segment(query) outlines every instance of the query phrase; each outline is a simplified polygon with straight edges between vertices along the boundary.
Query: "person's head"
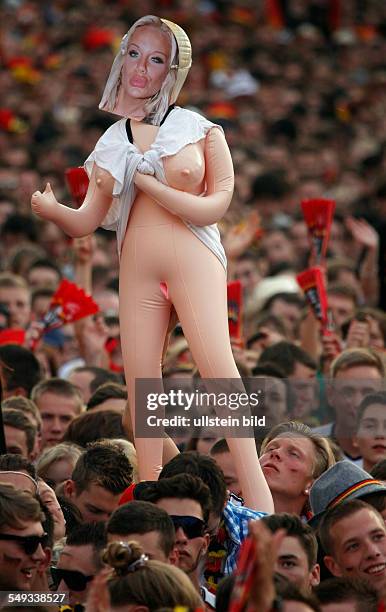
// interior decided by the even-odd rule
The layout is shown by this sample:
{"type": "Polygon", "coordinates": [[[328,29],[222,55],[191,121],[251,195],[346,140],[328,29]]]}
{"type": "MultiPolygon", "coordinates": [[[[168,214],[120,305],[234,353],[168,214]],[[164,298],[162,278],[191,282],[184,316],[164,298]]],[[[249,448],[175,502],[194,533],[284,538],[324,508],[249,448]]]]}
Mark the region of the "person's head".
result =
{"type": "Polygon", "coordinates": [[[253,291],[262,277],[262,273],[259,266],[259,259],[254,251],[247,251],[235,261],[233,267],[233,280],[239,280],[246,296],[250,295],[253,291]]]}
{"type": "Polygon", "coordinates": [[[384,590],[386,581],[386,528],[382,517],[376,510],[361,500],[352,500],[336,506],[328,511],[322,519],[319,529],[319,533],[322,547],[325,553],[324,562],[329,571],[336,577],[357,577],[365,579],[371,583],[378,592],[384,590]]]}
{"type": "Polygon", "coordinates": [[[145,117],[155,125],[159,125],[170,104],[174,103],[186,77],[191,64],[191,49],[188,37],[180,27],[168,21],[149,15],[137,20],[122,40],[120,50],[114,61],[99,108],[127,117],[141,119],[145,117]]]}
{"type": "Polygon", "coordinates": [[[179,554],[177,564],[186,574],[193,575],[199,571],[199,565],[206,554],[209,542],[209,536],[207,532],[207,526],[211,504],[210,497],[210,491],[200,478],[186,474],[180,474],[167,478],[163,478],[151,484],[142,491],[141,499],[148,501],[163,509],[171,516],[176,532],[175,546],[179,554]]]}
{"type": "Polygon", "coordinates": [[[148,560],[141,547],[135,541],[126,543],[112,542],[108,546],[103,555],[103,562],[114,569],[114,574],[109,580],[108,584],[110,595],[112,612],[141,611],[154,612],[162,608],[173,610],[178,606],[182,606],[192,610],[202,607],[202,603],[199,595],[187,576],[176,567],[154,560],[148,560]]]}
{"type": "Polygon", "coordinates": [[[368,323],[370,340],[369,345],[370,348],[383,350],[386,345],[386,313],[382,310],[376,308],[364,307],[357,310],[355,317],[365,318],[368,323]]]}
{"type": "Polygon", "coordinates": [[[8,454],[4,454],[0,456],[0,482],[11,484],[20,490],[28,492],[33,495],[36,496],[38,492],[38,486],[35,465],[20,455],[8,454]]]}
{"type": "Polygon", "coordinates": [[[242,496],[239,480],[237,474],[227,441],[224,439],[220,439],[210,448],[210,455],[214,460],[223,473],[226,486],[228,490],[238,496],[242,496]]]}
{"type": "Polygon", "coordinates": [[[309,414],[311,410],[315,408],[316,394],[315,381],[317,365],[314,359],[302,348],[292,343],[283,341],[266,348],[261,354],[259,359],[259,363],[271,362],[279,367],[290,381],[292,396],[292,402],[291,411],[293,418],[301,418],[309,414]]]}
{"type": "Polygon", "coordinates": [[[38,432],[40,433],[42,425],[42,422],[39,410],[34,402],[28,398],[23,396],[11,396],[1,402],[2,409],[15,409],[20,411],[24,414],[29,418],[31,423],[35,426],[38,432]]]}
{"type": "Polygon", "coordinates": [[[333,453],[326,439],[312,432],[310,428],[300,422],[287,422],[274,427],[263,441],[260,453],[260,462],[264,474],[274,498],[277,511],[293,512],[300,514],[303,510],[308,498],[311,485],[322,473],[335,463],[333,453]]]}
{"type": "Polygon", "coordinates": [[[117,508],[121,494],[132,483],[132,468],[125,454],[119,448],[97,442],[90,445],[87,449],[79,458],[75,466],[71,479],[67,480],[64,486],[65,494],[78,508],[85,522],[95,522],[108,520],[113,511],[117,508]]]}
{"type": "Polygon", "coordinates": [[[273,229],[270,231],[266,232],[261,242],[261,248],[268,261],[271,268],[283,263],[295,264],[296,260],[296,257],[293,245],[288,235],[284,230],[278,229],[273,229]]]}
{"type": "Polygon", "coordinates": [[[23,278],[14,274],[3,271],[0,275],[0,304],[4,305],[8,310],[9,314],[9,327],[14,328],[26,328],[30,322],[31,308],[31,299],[30,290],[27,284],[23,278]]]}
{"type": "Polygon", "coordinates": [[[304,298],[296,293],[290,292],[279,292],[281,293],[276,293],[265,302],[262,311],[278,318],[284,325],[288,337],[292,338],[296,338],[298,334],[298,328],[304,308],[304,298]]]}
{"type": "Polygon", "coordinates": [[[339,460],[327,470],[316,480],[311,488],[310,495],[310,503],[312,514],[309,523],[314,529],[319,524],[322,517],[328,509],[344,502],[358,498],[366,502],[371,505],[386,518],[386,486],[379,480],[374,479],[371,475],[356,464],[347,460],[339,460]]]}
{"type": "Polygon", "coordinates": [[[275,315],[263,312],[254,323],[254,332],[248,339],[246,345],[248,349],[254,350],[258,350],[258,351],[279,341],[286,340],[287,334],[286,328],[282,320],[275,315]]]}
{"type": "Polygon", "coordinates": [[[363,458],[363,466],[365,470],[369,471],[380,461],[386,458],[386,392],[374,393],[365,396],[358,408],[357,427],[355,442],[359,449],[360,453],[363,458]]]}
{"type": "Polygon", "coordinates": [[[25,415],[36,430],[35,442],[35,446],[33,450],[33,456],[34,460],[40,453],[41,449],[41,441],[42,421],[39,410],[34,402],[28,398],[20,395],[21,396],[11,396],[1,402],[2,409],[8,409],[17,410],[25,415]]]}
{"type": "Polygon", "coordinates": [[[31,422],[29,418],[19,410],[8,408],[10,409],[2,409],[4,430],[6,445],[6,452],[8,453],[21,455],[32,462],[35,458],[34,453],[37,431],[36,428],[31,422]]]}
{"type": "Polygon", "coordinates": [[[315,588],[315,595],[320,603],[322,612],[377,612],[379,596],[377,590],[366,580],[357,577],[353,578],[346,576],[338,578],[330,578],[323,581],[315,588]]]}
{"type": "Polygon", "coordinates": [[[353,317],[358,304],[358,299],[357,292],[351,287],[345,284],[333,283],[328,287],[327,292],[328,304],[331,311],[334,322],[338,329],[348,320],[353,317]]]}
{"type": "Polygon", "coordinates": [[[264,524],[274,533],[280,529],[284,529],[286,534],[279,548],[278,555],[275,567],[276,572],[286,577],[289,581],[294,583],[304,592],[308,592],[320,582],[320,570],[317,560],[317,551],[318,549],[316,536],[312,529],[303,523],[299,517],[293,514],[282,513],[263,517],[264,524]]]}
{"type": "Polygon", "coordinates": [[[384,459],[380,461],[371,469],[371,476],[375,479],[386,482],[386,459],[384,459]]]}
{"type": "Polygon", "coordinates": [[[39,566],[45,559],[43,548],[45,544],[44,531],[42,523],[44,519],[39,502],[28,492],[18,490],[14,485],[0,483],[0,585],[2,590],[31,590],[39,566]]]}
{"type": "Polygon", "coordinates": [[[331,381],[327,388],[327,395],[329,403],[334,410],[337,427],[346,431],[348,435],[353,435],[355,431],[357,420],[358,408],[361,402],[366,395],[380,391],[382,388],[385,375],[385,368],[381,357],[375,352],[369,349],[359,348],[355,349],[346,349],[335,358],[331,365],[330,375],[331,381]]]}
{"type": "Polygon", "coordinates": [[[61,443],[45,449],[37,461],[36,466],[38,476],[44,480],[50,486],[55,490],[57,486],[71,478],[76,463],[83,451],[84,450],[76,445],[67,443],[61,443]]]}
{"type": "Polygon", "coordinates": [[[124,386],[114,382],[107,382],[103,384],[92,394],[87,403],[87,411],[92,410],[93,412],[107,410],[117,411],[118,413],[122,414],[125,408],[127,401],[127,392],[124,386]]]}
{"type": "Polygon", "coordinates": [[[30,287],[34,289],[39,288],[47,288],[55,290],[58,286],[61,280],[62,276],[60,269],[51,259],[45,258],[38,258],[29,267],[26,274],[26,279],[30,287]]]}
{"type": "Polygon", "coordinates": [[[168,513],[164,510],[151,503],[137,500],[125,504],[116,509],[111,516],[107,525],[107,532],[108,542],[125,542],[131,540],[138,542],[143,549],[145,553],[149,558],[166,563],[170,563],[174,558],[173,552],[175,541],[175,531],[173,523],[168,513]]]}
{"type": "Polygon", "coordinates": [[[60,378],[52,378],[41,382],[32,389],[31,398],[39,408],[42,420],[42,441],[43,447],[48,447],[56,444],[61,441],[66,430],[69,425],[74,418],[79,415],[83,407],[83,399],[78,388],[73,385],[69,382],[60,378]]]}
{"type": "Polygon", "coordinates": [[[114,382],[118,383],[121,382],[119,376],[115,373],[100,367],[94,366],[80,366],[73,369],[69,375],[67,380],[79,388],[81,391],[85,404],[87,404],[91,396],[97,389],[99,387],[105,383],[110,382],[114,382]]]}
{"type": "Polygon", "coordinates": [[[89,444],[102,438],[107,439],[125,438],[125,434],[122,423],[122,417],[120,413],[110,410],[96,411],[92,410],[80,415],[73,420],[68,427],[63,437],[63,441],[72,443],[80,446],[84,448],[89,444]]]}
{"type": "Polygon", "coordinates": [[[328,286],[334,286],[338,283],[338,286],[344,285],[353,289],[359,297],[362,293],[355,263],[348,258],[336,257],[338,258],[332,258],[327,260],[327,282],[328,286]]]}
{"type": "Polygon", "coordinates": [[[107,543],[106,531],[104,523],[85,523],[71,530],[66,539],[66,543],[61,553],[56,567],[51,568],[52,576],[54,583],[57,588],[58,592],[69,594],[69,603],[73,606],[77,603],[83,603],[86,601],[92,578],[103,568],[102,558],[102,553],[107,543]]]}
{"type": "Polygon", "coordinates": [[[283,577],[281,574],[275,573],[274,576],[274,582],[276,594],[277,597],[281,603],[281,609],[285,612],[320,612],[318,601],[312,592],[308,592],[306,593],[300,589],[292,582],[283,577]]]}
{"type": "Polygon", "coordinates": [[[257,379],[263,379],[264,391],[264,401],[253,407],[253,414],[260,417],[265,416],[266,422],[266,426],[270,428],[286,420],[292,407],[292,397],[291,388],[282,371],[276,364],[268,362],[259,362],[259,365],[253,368],[252,373],[253,377],[257,379]]]}
{"type": "Polygon", "coordinates": [[[32,291],[31,298],[31,306],[32,316],[34,320],[38,320],[42,319],[48,310],[54,293],[53,289],[45,288],[37,288],[32,291]]]}
{"type": "Polygon", "coordinates": [[[41,369],[39,361],[31,351],[21,346],[14,344],[0,346],[0,360],[2,367],[3,397],[6,398],[13,396],[20,396],[29,397],[32,389],[41,379],[41,369]]]}
{"type": "Polygon", "coordinates": [[[187,451],[177,455],[164,466],[160,474],[159,479],[168,478],[180,474],[188,474],[200,478],[210,489],[211,509],[208,521],[209,532],[214,533],[217,529],[227,498],[226,485],[224,475],[214,459],[206,455],[202,455],[195,451],[187,451]]]}

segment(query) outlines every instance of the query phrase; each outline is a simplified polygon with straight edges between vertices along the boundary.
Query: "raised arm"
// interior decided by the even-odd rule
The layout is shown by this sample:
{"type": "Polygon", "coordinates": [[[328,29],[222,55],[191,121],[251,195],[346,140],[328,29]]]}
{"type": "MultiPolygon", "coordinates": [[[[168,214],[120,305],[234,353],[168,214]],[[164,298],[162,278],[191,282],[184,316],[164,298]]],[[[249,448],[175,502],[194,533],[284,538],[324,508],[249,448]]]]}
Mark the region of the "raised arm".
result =
{"type": "Polygon", "coordinates": [[[217,128],[212,128],[207,134],[205,144],[205,156],[207,192],[205,196],[197,196],[170,187],[160,182],[152,176],[135,173],[135,183],[138,188],[146,193],[158,203],[174,214],[191,223],[198,226],[206,226],[217,222],[223,217],[229,206],[232,198],[234,185],[234,177],[232,159],[223,133],[217,128]]]}
{"type": "Polygon", "coordinates": [[[43,193],[38,191],[33,194],[31,200],[31,206],[34,213],[42,218],[53,222],[57,225],[67,234],[72,237],[82,237],[92,233],[98,228],[106,215],[112,202],[112,195],[114,180],[110,173],[99,168],[94,164],[87,193],[84,201],[79,209],[73,209],[58,202],[48,182],[43,193]]]}

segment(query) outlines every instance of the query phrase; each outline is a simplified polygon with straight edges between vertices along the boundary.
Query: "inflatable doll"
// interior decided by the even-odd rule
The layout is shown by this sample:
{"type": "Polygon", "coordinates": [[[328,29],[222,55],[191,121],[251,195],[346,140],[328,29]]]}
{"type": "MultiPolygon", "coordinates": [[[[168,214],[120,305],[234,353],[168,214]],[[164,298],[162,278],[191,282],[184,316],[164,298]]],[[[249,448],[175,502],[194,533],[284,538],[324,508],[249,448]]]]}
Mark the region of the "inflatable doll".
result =
{"type": "MultiPolygon", "coordinates": [[[[233,192],[233,165],[222,129],[198,114],[174,105],[191,65],[191,48],[189,38],[177,24],[152,16],[147,16],[138,20],[122,39],[120,50],[113,63],[100,104],[101,109],[123,117],[106,130],[84,164],[91,181],[82,207],[75,210],[58,203],[48,183],[43,193],[37,191],[32,197],[32,209],[38,215],[55,223],[71,236],[82,236],[92,233],[99,226],[116,230],[120,262],[120,325],[125,374],[132,420],[135,424],[135,378],[161,379],[161,360],[171,312],[174,306],[202,378],[240,379],[232,354],[228,329],[226,281],[226,259],[216,224],[227,211],[233,192]]],[[[269,512],[273,510],[272,498],[258,462],[254,439],[231,439],[228,443],[237,468],[245,500],[251,507],[269,512]]],[[[163,439],[135,438],[141,479],[156,479],[161,468],[163,439]]]]}

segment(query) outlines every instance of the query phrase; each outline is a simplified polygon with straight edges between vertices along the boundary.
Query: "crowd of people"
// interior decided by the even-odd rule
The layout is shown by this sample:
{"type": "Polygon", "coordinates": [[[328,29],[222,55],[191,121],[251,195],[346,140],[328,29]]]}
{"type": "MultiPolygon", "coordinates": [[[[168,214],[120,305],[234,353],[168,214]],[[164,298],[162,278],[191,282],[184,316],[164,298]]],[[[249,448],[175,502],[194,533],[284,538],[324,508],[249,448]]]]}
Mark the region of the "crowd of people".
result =
{"type": "MultiPolygon", "coordinates": [[[[4,443],[0,460],[0,593],[11,592],[20,610],[29,609],[25,594],[31,594],[36,611],[54,603],[59,611],[108,612],[185,609],[305,612],[381,612],[386,604],[386,276],[386,159],[385,155],[386,5],[375,0],[278,0],[270,2],[243,0],[114,2],[59,0],[4,0],[0,10],[0,78],[2,97],[0,112],[0,355],[4,443]],[[117,118],[97,110],[109,66],[129,25],[145,14],[156,14],[180,24],[190,36],[194,62],[178,103],[223,127],[235,168],[235,188],[231,205],[219,227],[228,262],[228,280],[241,282],[242,298],[234,307],[238,332],[231,336],[233,354],[247,392],[262,388],[265,400],[252,408],[252,415],[264,422],[254,432],[259,461],[273,501],[274,514],[262,502],[249,508],[225,435],[211,427],[169,427],[163,434],[163,463],[158,480],[140,481],[133,424],[123,417],[128,400],[119,332],[118,255],[114,233],[99,228],[92,236],[70,239],[53,222],[40,220],[30,212],[31,194],[49,181],[61,202],[77,207],[65,178],[66,169],[82,165],[100,136],[117,118]],[[326,292],[330,314],[328,334],[323,332],[295,277],[314,264],[307,227],[301,212],[301,201],[316,197],[336,201],[325,265],[326,292]],[[71,280],[91,295],[100,308],[97,314],[49,331],[38,340],[39,324],[63,278],[71,280]]],[[[177,321],[164,354],[164,389],[196,390],[201,376],[177,321]]],[[[178,406],[165,406],[168,418],[178,415],[178,406]]],[[[11,602],[2,596],[2,611],[11,602]]]]}

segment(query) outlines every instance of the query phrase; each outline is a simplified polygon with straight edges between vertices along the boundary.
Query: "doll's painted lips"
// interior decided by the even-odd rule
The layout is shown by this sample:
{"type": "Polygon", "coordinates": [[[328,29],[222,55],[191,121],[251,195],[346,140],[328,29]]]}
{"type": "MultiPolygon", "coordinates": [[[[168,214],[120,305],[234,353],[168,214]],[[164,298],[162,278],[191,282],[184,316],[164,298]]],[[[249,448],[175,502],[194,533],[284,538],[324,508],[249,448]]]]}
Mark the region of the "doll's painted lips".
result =
{"type": "Polygon", "coordinates": [[[130,85],[134,87],[143,88],[145,87],[147,83],[147,79],[144,77],[135,76],[131,79],[130,80],[130,85]]]}

